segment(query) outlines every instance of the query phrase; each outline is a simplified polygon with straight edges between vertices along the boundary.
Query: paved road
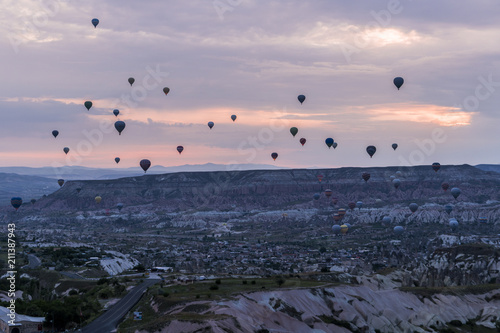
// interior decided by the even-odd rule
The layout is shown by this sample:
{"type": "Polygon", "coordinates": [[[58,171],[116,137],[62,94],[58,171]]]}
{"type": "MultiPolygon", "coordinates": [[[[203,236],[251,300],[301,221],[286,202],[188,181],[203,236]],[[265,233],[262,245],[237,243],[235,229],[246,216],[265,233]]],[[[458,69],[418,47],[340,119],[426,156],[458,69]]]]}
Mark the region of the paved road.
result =
{"type": "Polygon", "coordinates": [[[135,287],[123,298],[90,324],[82,329],[82,333],[109,333],[114,330],[122,319],[140,299],[147,288],[161,281],[160,279],[146,279],[143,283],[135,287]]]}
{"type": "Polygon", "coordinates": [[[41,265],[41,261],[39,258],[32,254],[28,254],[28,256],[29,264],[21,267],[24,268],[35,269],[41,265]]]}

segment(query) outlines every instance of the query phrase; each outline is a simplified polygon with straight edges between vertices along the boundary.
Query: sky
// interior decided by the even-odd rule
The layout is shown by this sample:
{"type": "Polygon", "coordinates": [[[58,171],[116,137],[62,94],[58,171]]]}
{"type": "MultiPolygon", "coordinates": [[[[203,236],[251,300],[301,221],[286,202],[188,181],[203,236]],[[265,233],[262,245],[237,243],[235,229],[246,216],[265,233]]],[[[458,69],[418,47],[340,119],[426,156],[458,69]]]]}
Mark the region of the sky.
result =
{"type": "Polygon", "coordinates": [[[498,106],[500,101],[500,26],[498,22],[500,4],[497,0],[457,1],[399,0],[353,2],[325,0],[310,1],[234,0],[148,1],[2,0],[0,52],[2,63],[0,86],[0,166],[56,166],[71,165],[108,168],[139,167],[140,159],[150,159],[152,164],[165,166],[212,163],[233,165],[253,163],[297,168],[357,166],[401,166],[429,164],[461,164],[500,163],[496,152],[500,147],[498,106]],[[118,119],[127,125],[121,135],[113,128],[118,119]],[[336,149],[326,147],[325,139],[331,137],[339,144],[336,149]],[[393,79],[399,76],[406,80],[399,91],[394,85],[393,79]],[[365,150],[368,145],[376,145],[377,151],[371,159],[365,150]],[[94,103],[89,111],[82,105],[88,100],[94,103]],[[301,93],[307,97],[302,105],[296,98],[301,93]],[[288,131],[292,127],[298,127],[296,138],[288,131]],[[94,17],[100,19],[96,29],[91,22],[94,17]],[[175,148],[181,144],[185,150],[179,155],[175,148]],[[52,129],[60,131],[57,139],[51,135],[52,129]],[[136,79],[131,87],[127,80],[130,76],[136,79]],[[279,155],[275,162],[270,156],[274,151],[279,155]],[[163,87],[170,87],[169,95],[163,94],[163,87]],[[121,110],[117,118],[112,113],[113,109],[121,110]],[[299,142],[299,138],[307,138],[304,147],[299,142]],[[210,120],[216,125],[210,130],[207,124],[210,120]],[[390,148],[393,143],[398,143],[397,151],[390,148]],[[71,149],[66,156],[63,151],[64,146],[71,149]],[[117,166],[114,157],[122,158],[117,166]]]}

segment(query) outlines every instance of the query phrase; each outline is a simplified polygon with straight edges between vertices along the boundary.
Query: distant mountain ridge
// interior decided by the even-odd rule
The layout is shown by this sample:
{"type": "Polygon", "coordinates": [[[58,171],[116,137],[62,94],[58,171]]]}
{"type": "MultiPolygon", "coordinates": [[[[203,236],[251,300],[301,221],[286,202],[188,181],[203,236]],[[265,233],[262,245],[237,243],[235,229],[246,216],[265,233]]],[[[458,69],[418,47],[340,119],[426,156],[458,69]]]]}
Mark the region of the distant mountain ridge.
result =
{"type": "Polygon", "coordinates": [[[476,165],[475,167],[484,171],[490,171],[500,173],[500,164],[478,164],[480,165],[476,165]]]}
{"type": "MultiPolygon", "coordinates": [[[[36,176],[55,179],[78,180],[116,179],[117,178],[139,176],[144,174],[140,167],[120,168],[92,168],[77,166],[49,167],[40,167],[36,168],[30,167],[14,167],[0,167],[0,173],[12,173],[20,175],[36,176]]],[[[260,169],[287,169],[284,167],[278,167],[273,165],[263,164],[241,164],[229,165],[221,164],[207,163],[205,164],[189,164],[177,166],[166,167],[159,165],[154,165],[148,170],[147,174],[159,174],[180,172],[213,171],[259,170],[260,169]]]]}

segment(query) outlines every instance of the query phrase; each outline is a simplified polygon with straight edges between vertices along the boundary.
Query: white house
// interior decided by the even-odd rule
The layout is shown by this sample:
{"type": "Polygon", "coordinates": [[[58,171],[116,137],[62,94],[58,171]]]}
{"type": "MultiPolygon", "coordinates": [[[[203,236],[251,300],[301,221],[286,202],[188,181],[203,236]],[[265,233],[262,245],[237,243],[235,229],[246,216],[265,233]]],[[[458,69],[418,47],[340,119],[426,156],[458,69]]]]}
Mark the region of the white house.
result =
{"type": "Polygon", "coordinates": [[[0,306],[0,333],[39,333],[42,329],[42,324],[46,318],[42,317],[33,317],[19,314],[15,313],[15,319],[13,323],[12,320],[13,316],[8,308],[0,306]]]}

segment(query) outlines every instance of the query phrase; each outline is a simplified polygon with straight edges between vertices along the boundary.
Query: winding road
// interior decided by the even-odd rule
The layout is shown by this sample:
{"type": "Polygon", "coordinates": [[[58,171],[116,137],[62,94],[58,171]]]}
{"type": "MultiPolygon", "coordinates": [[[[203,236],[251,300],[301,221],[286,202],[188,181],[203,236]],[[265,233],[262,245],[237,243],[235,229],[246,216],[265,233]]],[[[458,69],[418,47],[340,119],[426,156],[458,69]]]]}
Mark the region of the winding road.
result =
{"type": "Polygon", "coordinates": [[[161,279],[151,278],[145,280],[143,283],[135,287],[123,298],[90,324],[82,329],[82,333],[109,333],[116,329],[116,327],[122,319],[140,299],[147,289],[149,287],[161,281],[161,279]]]}

